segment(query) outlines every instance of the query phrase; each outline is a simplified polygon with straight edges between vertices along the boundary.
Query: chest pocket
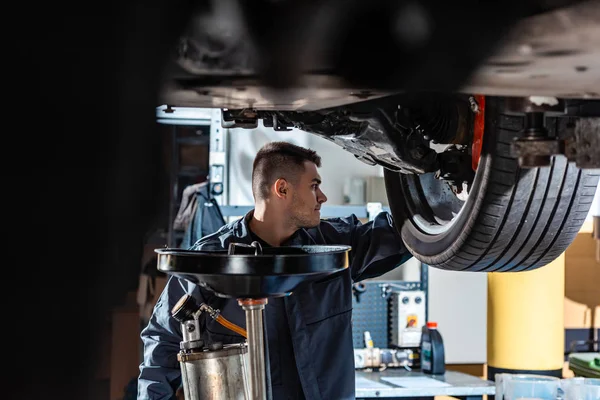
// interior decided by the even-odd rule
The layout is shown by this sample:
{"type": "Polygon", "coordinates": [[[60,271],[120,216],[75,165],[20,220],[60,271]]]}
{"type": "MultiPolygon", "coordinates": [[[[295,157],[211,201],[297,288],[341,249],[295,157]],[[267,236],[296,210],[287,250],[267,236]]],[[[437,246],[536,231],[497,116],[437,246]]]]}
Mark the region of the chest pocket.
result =
{"type": "Polygon", "coordinates": [[[335,316],[352,310],[352,284],[350,272],[347,268],[341,273],[336,274],[319,281],[314,282],[305,287],[299,295],[302,313],[306,324],[314,324],[335,316]]]}

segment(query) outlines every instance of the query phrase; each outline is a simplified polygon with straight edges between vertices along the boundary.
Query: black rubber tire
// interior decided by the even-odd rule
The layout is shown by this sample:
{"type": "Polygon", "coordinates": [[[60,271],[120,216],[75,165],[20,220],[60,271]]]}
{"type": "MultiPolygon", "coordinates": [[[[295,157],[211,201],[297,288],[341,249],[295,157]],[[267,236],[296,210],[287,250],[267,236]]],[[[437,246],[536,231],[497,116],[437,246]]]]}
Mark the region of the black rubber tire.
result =
{"type": "MultiPolygon", "coordinates": [[[[511,153],[510,144],[514,137],[518,136],[524,121],[524,115],[504,112],[504,99],[491,97],[486,99],[484,139],[481,157],[471,191],[463,209],[455,223],[441,234],[427,234],[416,225],[409,211],[407,187],[409,180],[418,177],[385,170],[385,183],[392,214],[405,244],[414,257],[427,265],[447,270],[478,271],[522,271],[536,269],[554,260],[571,244],[586,218],[597,187],[599,172],[595,170],[581,170],[561,156],[554,157],[550,167],[521,169],[511,153]]],[[[547,118],[546,125],[550,131],[561,134],[569,121],[565,118],[547,118]]]]}

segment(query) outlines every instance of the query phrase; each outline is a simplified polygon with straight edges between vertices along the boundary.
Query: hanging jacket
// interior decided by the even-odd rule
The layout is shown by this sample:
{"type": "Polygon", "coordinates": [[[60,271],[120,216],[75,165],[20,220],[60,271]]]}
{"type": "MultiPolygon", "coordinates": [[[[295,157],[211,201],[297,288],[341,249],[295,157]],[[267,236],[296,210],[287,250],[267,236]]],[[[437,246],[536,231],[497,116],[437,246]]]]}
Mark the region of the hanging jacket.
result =
{"type": "Polygon", "coordinates": [[[219,206],[215,199],[210,194],[210,185],[205,184],[191,186],[195,189],[193,195],[195,200],[190,203],[194,203],[192,214],[186,227],[182,241],[179,247],[184,248],[188,248],[199,239],[215,232],[225,225],[226,223],[219,206]]]}
{"type": "MultiPolygon", "coordinates": [[[[352,306],[352,283],[378,276],[406,262],[411,256],[404,246],[389,214],[382,212],[373,221],[363,224],[354,216],[324,220],[315,228],[298,230],[283,246],[320,244],[351,245],[349,268],[318,281],[310,283],[288,296],[269,299],[265,311],[266,340],[273,400],[289,399],[329,400],[355,399],[355,376],[351,322],[352,306]]],[[[205,303],[219,310],[224,317],[240,327],[245,327],[245,314],[235,299],[222,298],[188,281],[171,277],[156,306],[150,322],[140,335],[144,344],[144,357],[138,382],[138,400],[174,400],[174,392],[181,382],[180,369],[176,358],[182,336],[179,323],[170,316],[170,310],[184,294],[191,294],[198,304],[205,303]]],[[[255,238],[247,226],[252,211],[245,217],[225,226],[215,233],[196,242],[192,249],[201,250],[225,250],[231,242],[250,244],[255,238]]],[[[200,320],[203,339],[207,344],[217,341],[226,344],[244,342],[244,338],[222,326],[204,313],[200,320]]]]}

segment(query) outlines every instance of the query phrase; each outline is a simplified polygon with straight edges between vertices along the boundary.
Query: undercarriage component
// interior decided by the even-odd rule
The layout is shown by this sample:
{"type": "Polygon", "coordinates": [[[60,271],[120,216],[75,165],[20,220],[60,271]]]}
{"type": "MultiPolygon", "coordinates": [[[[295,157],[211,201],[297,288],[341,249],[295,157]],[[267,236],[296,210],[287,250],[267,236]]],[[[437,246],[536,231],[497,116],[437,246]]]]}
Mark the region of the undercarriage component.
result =
{"type": "Polygon", "coordinates": [[[473,171],[476,171],[478,167],[482,149],[485,126],[485,96],[481,95],[477,95],[469,98],[471,109],[474,114],[473,130],[471,148],[471,167],[473,171]]]}
{"type": "Polygon", "coordinates": [[[248,113],[240,110],[232,111],[223,114],[223,120],[226,127],[256,127],[258,119],[263,119],[263,125],[279,131],[288,130],[293,127],[320,136],[337,144],[354,155],[360,160],[370,165],[379,164],[392,170],[407,173],[418,173],[431,172],[438,169],[438,165],[436,152],[429,147],[429,143],[424,137],[423,132],[402,113],[389,112],[381,109],[376,109],[369,114],[361,115],[344,110],[337,110],[326,113],[306,112],[280,112],[258,111],[255,118],[251,120],[246,117],[248,113]]]}
{"type": "MultiPolygon", "coordinates": [[[[447,180],[455,193],[460,193],[464,183],[470,183],[478,162],[483,134],[475,135],[478,126],[483,127],[485,97],[481,96],[448,96],[433,94],[389,96],[352,105],[319,111],[268,111],[251,109],[223,110],[222,117],[223,126],[227,128],[256,128],[261,118],[265,127],[271,127],[277,131],[288,131],[295,128],[317,135],[335,143],[352,154],[361,161],[370,165],[380,165],[392,171],[408,174],[436,173],[437,178],[447,180]],[[471,171],[466,170],[467,156],[471,157],[471,171]],[[453,144],[440,150],[439,144],[453,144]]],[[[579,168],[600,168],[600,157],[594,156],[600,149],[600,101],[573,100],[531,96],[524,98],[511,98],[503,100],[507,112],[525,115],[523,128],[511,144],[512,153],[518,160],[520,168],[531,168],[549,166],[553,156],[564,155],[579,168]],[[544,123],[549,116],[567,122],[559,137],[549,133],[544,123]]]]}
{"type": "Polygon", "coordinates": [[[600,158],[598,154],[600,150],[600,117],[593,117],[577,118],[574,122],[567,125],[568,137],[549,137],[546,129],[543,125],[543,113],[527,113],[526,126],[523,137],[516,139],[512,144],[512,153],[518,157],[519,166],[523,168],[530,168],[546,166],[550,164],[551,157],[561,155],[565,156],[569,162],[574,162],[577,167],[583,169],[591,169],[600,168],[600,158]]]}
{"type": "Polygon", "coordinates": [[[577,120],[574,130],[574,140],[567,143],[567,157],[570,161],[574,161],[579,168],[600,168],[600,117],[594,118],[581,118],[577,120]]]}
{"type": "Polygon", "coordinates": [[[474,112],[471,97],[457,96],[443,96],[436,94],[437,95],[422,96],[416,101],[407,105],[410,115],[415,122],[424,133],[424,138],[432,143],[457,144],[467,144],[471,142],[473,132],[471,128],[474,112]]]}
{"type": "Polygon", "coordinates": [[[390,170],[408,174],[418,174],[434,172],[455,182],[462,181],[466,173],[462,167],[457,167],[455,154],[443,155],[445,150],[434,149],[439,144],[454,144],[454,152],[461,146],[463,154],[468,144],[472,141],[474,112],[467,96],[461,95],[445,95],[429,94],[389,96],[348,106],[318,111],[273,111],[249,109],[224,110],[222,116],[223,126],[230,128],[255,128],[258,124],[258,119],[262,119],[264,127],[271,127],[279,132],[295,128],[317,135],[335,143],[356,156],[359,160],[370,165],[378,164],[390,170]]]}
{"type": "Polygon", "coordinates": [[[443,152],[438,155],[440,168],[436,173],[436,178],[442,179],[448,183],[455,194],[460,194],[463,190],[463,186],[465,183],[468,187],[473,181],[475,174],[474,170],[472,168],[471,155],[466,151],[468,147],[464,146],[458,147],[453,145],[443,152]]]}
{"type": "Polygon", "coordinates": [[[525,113],[525,125],[523,135],[512,143],[513,151],[517,156],[519,165],[524,168],[528,168],[541,167],[550,165],[552,156],[564,153],[564,142],[556,138],[550,137],[547,130],[544,125],[544,112],[535,111],[525,113]]]}
{"type": "Polygon", "coordinates": [[[522,113],[520,112],[529,113],[542,112],[554,114],[555,113],[559,115],[564,114],[566,105],[564,100],[555,97],[541,96],[531,96],[527,97],[513,97],[507,98],[506,103],[507,111],[515,112],[522,113]]]}
{"type": "Polygon", "coordinates": [[[254,129],[258,127],[258,115],[256,111],[251,109],[246,109],[231,111],[227,109],[222,109],[222,113],[221,124],[223,128],[235,128],[254,129]]]}
{"type": "MultiPolygon", "coordinates": [[[[396,110],[375,109],[373,113],[365,117],[355,115],[350,118],[361,123],[361,129],[351,138],[346,137],[335,134],[326,138],[340,145],[356,155],[370,160],[389,169],[404,173],[417,174],[436,171],[439,167],[436,152],[429,147],[429,142],[426,134],[419,125],[415,124],[408,111],[397,107],[396,110]]],[[[310,130],[310,126],[302,130],[310,130]]]]}
{"type": "Polygon", "coordinates": [[[600,117],[600,101],[574,99],[566,100],[565,109],[565,113],[570,116],[589,117],[600,117]]]}
{"type": "Polygon", "coordinates": [[[518,158],[519,166],[523,168],[529,168],[542,167],[550,165],[552,156],[563,155],[570,161],[575,162],[578,168],[600,168],[600,158],[595,156],[600,150],[600,130],[598,121],[600,120],[600,102],[595,100],[583,100],[559,99],[552,97],[531,96],[505,99],[504,106],[509,113],[525,113],[524,126],[519,137],[512,142],[512,153],[518,158]],[[548,117],[557,117],[556,122],[563,125],[560,136],[549,134],[546,124],[548,117]]]}

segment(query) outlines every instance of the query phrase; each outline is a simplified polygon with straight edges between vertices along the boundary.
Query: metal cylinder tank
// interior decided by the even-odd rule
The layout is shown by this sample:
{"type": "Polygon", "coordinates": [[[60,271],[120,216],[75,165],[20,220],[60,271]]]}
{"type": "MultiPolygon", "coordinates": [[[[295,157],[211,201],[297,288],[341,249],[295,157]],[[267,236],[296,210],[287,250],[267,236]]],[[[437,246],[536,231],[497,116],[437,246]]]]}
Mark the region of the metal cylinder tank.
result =
{"type": "Polygon", "coordinates": [[[178,359],[181,368],[184,393],[186,400],[249,400],[248,363],[248,352],[246,343],[227,345],[217,348],[193,352],[179,352],[178,359]]]}

